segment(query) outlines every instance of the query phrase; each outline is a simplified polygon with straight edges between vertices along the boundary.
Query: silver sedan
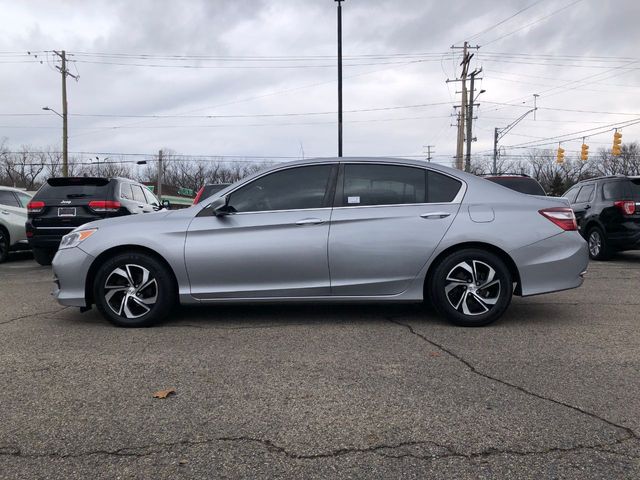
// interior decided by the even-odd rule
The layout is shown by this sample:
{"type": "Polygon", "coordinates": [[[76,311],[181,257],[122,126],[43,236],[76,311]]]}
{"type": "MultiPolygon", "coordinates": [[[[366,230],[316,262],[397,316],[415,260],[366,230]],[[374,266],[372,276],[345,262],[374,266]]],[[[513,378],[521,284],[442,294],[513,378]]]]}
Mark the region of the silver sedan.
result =
{"type": "Polygon", "coordinates": [[[578,233],[573,213],[564,199],[524,195],[458,170],[407,159],[355,158],[329,158],[279,164],[228,187],[196,205],[183,210],[109,219],[84,225],[64,237],[53,262],[55,278],[54,295],[61,304],[88,309],[94,304],[111,323],[131,328],[152,325],[168,315],[174,305],[243,302],[420,302],[427,299],[445,318],[460,326],[482,326],[497,320],[508,307],[513,294],[527,296],[580,287],[588,262],[587,245],[578,233]]]}

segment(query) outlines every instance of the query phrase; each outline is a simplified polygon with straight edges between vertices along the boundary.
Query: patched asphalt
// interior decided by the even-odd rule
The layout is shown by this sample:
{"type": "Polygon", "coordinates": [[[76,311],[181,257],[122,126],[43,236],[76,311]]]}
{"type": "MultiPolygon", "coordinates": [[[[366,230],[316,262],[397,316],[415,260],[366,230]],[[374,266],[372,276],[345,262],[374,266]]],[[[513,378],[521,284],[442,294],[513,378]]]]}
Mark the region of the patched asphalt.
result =
{"type": "Polygon", "coordinates": [[[60,307],[50,296],[52,273],[22,252],[0,267],[0,478],[391,478],[640,479],[640,253],[624,253],[607,262],[591,262],[584,286],[575,290],[531,298],[515,298],[504,319],[489,327],[477,329],[453,327],[419,305],[356,305],[216,306],[178,309],[169,321],[152,329],[125,330],[110,326],[95,310],[82,314],[77,309],[60,307]],[[164,399],[153,398],[154,391],[175,387],[176,394],[164,399]]]}

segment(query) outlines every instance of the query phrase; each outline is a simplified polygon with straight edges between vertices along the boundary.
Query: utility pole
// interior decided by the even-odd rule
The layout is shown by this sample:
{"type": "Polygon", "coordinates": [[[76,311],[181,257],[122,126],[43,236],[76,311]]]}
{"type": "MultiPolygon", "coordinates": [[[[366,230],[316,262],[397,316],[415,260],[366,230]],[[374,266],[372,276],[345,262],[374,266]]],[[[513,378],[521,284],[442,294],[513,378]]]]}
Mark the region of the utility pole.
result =
{"type": "Polygon", "coordinates": [[[162,202],[162,197],[161,199],[162,191],[162,186],[164,170],[163,163],[163,152],[161,148],[158,153],[158,163],[157,186],[157,196],[160,202],[162,202]]]}
{"type": "Polygon", "coordinates": [[[342,157],[343,153],[343,139],[342,137],[343,133],[342,129],[343,125],[342,112],[343,107],[342,106],[342,17],[341,2],[344,0],[334,0],[338,2],[337,15],[337,24],[338,46],[338,157],[342,157]]]}
{"type": "MultiPolygon", "coordinates": [[[[470,75],[471,78],[470,83],[470,94],[471,100],[468,106],[468,116],[466,126],[466,145],[465,168],[465,172],[470,172],[471,168],[471,144],[473,140],[472,133],[472,126],[474,118],[473,115],[473,109],[477,96],[474,96],[475,89],[474,86],[475,76],[482,72],[482,67],[478,70],[474,70],[470,75]]],[[[484,92],[482,89],[480,93],[484,92]]]]}
{"type": "Polygon", "coordinates": [[[497,163],[498,145],[499,133],[499,129],[496,127],[494,130],[494,144],[493,157],[492,174],[495,175],[497,174],[497,163]]]}
{"type": "Polygon", "coordinates": [[[63,131],[62,145],[63,153],[63,158],[62,173],[63,177],[68,177],[68,106],[67,102],[66,79],[69,75],[77,81],[79,77],[70,73],[67,69],[66,58],[66,50],[59,51],[61,52],[54,51],[53,53],[61,58],[61,66],[56,68],[62,74],[62,109],[63,131]]]}
{"type": "MultiPolygon", "coordinates": [[[[460,64],[462,67],[461,79],[449,80],[448,78],[446,82],[462,82],[461,95],[461,100],[458,126],[456,152],[456,158],[455,167],[461,170],[463,169],[463,158],[464,148],[465,130],[468,102],[468,96],[466,84],[467,77],[470,61],[474,54],[467,53],[470,46],[465,40],[463,47],[452,46],[451,49],[457,49],[461,48],[463,51],[463,58],[460,64]]],[[[476,49],[481,48],[477,45],[474,47],[470,47],[476,49]]]]}
{"type": "Polygon", "coordinates": [[[432,157],[432,153],[431,149],[436,147],[433,145],[425,145],[422,147],[427,148],[427,156],[426,160],[429,161],[431,161],[432,157]]]}
{"type": "Polygon", "coordinates": [[[493,165],[493,169],[492,174],[496,175],[497,173],[498,141],[512,129],[529,114],[533,113],[535,119],[535,113],[537,110],[537,94],[534,94],[534,107],[521,115],[515,120],[510,124],[505,127],[501,128],[494,128],[494,142],[493,165]]]}

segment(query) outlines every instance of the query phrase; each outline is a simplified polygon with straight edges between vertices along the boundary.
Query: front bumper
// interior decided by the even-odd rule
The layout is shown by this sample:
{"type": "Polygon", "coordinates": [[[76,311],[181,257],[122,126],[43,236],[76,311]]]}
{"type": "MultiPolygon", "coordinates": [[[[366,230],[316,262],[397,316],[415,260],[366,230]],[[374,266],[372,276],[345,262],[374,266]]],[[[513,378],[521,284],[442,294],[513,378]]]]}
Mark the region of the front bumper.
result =
{"type": "Polygon", "coordinates": [[[570,289],[579,287],[583,282],[583,276],[586,271],[589,259],[587,242],[576,232],[564,232],[559,234],[513,251],[509,252],[516,265],[520,275],[522,296],[534,295],[570,289]]]}
{"type": "Polygon", "coordinates": [[[54,277],[54,288],[52,294],[61,305],[79,307],[84,307],[88,306],[86,300],[85,289],[88,271],[95,258],[77,247],[73,248],[58,250],[52,262],[54,277]]]}

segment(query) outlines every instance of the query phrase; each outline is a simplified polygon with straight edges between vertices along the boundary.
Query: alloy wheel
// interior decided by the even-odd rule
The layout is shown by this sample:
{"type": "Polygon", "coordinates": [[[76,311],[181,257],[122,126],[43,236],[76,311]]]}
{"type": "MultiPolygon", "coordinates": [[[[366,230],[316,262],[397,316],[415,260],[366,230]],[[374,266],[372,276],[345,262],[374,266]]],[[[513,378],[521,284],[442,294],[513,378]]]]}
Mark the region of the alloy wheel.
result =
{"type": "Polygon", "coordinates": [[[104,285],[104,295],[105,301],[111,310],[117,315],[129,319],[139,318],[147,314],[156,303],[158,299],[158,283],[147,268],[133,264],[127,264],[116,268],[108,275],[104,285]]]}
{"type": "Polygon", "coordinates": [[[444,289],[447,300],[454,309],[466,315],[473,316],[481,315],[490,311],[500,299],[501,291],[501,282],[496,276],[496,270],[486,263],[478,260],[462,261],[454,266],[446,276],[444,289]]]}
{"type": "Polygon", "coordinates": [[[596,229],[589,234],[588,247],[592,257],[597,257],[600,253],[602,246],[602,240],[600,234],[596,229]]]}

